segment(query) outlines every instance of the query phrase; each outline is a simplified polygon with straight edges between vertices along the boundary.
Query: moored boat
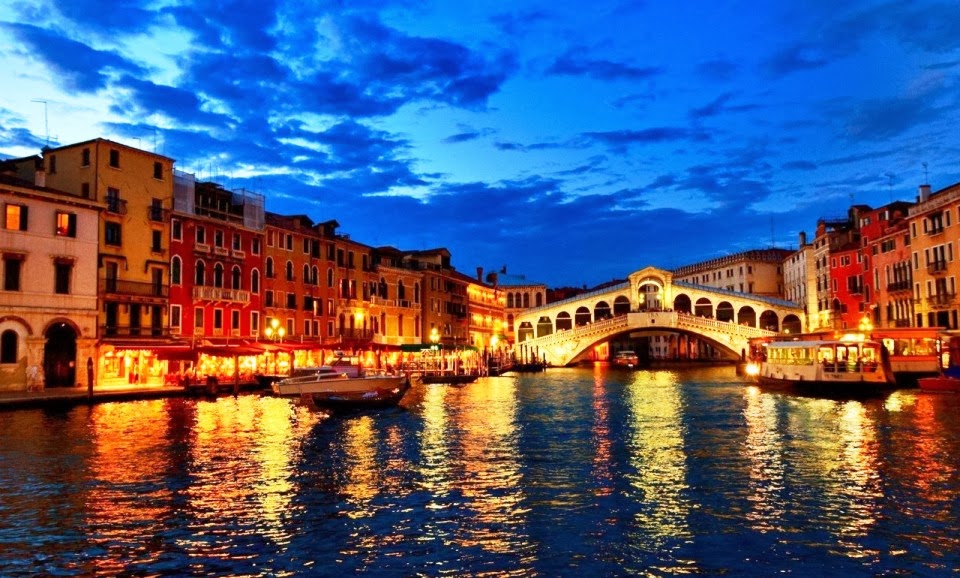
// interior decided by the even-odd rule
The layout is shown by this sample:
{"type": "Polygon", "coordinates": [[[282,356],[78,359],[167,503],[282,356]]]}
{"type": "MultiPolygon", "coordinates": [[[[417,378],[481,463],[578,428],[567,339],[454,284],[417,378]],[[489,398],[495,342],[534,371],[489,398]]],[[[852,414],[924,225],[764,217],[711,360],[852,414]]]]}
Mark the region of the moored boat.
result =
{"type": "Polygon", "coordinates": [[[381,373],[371,374],[364,372],[360,367],[349,365],[334,365],[297,369],[293,376],[275,382],[270,386],[275,395],[287,397],[301,397],[305,395],[333,395],[362,396],[374,392],[391,391],[409,380],[407,375],[381,373]]]}
{"type": "Polygon", "coordinates": [[[632,369],[639,366],[639,357],[633,350],[624,350],[616,353],[613,359],[613,365],[617,367],[628,368],[632,369]]]}
{"type": "Polygon", "coordinates": [[[940,358],[939,367],[940,371],[938,375],[918,379],[918,386],[922,391],[941,392],[960,392],[960,335],[945,332],[940,338],[940,358]]]}
{"type": "Polygon", "coordinates": [[[337,410],[348,409],[371,409],[397,406],[411,386],[410,379],[403,375],[400,382],[384,387],[374,387],[361,391],[312,391],[301,394],[301,401],[309,407],[337,410]]]}
{"type": "Polygon", "coordinates": [[[802,341],[776,341],[765,344],[759,363],[752,368],[758,384],[763,387],[786,390],[819,397],[848,398],[878,396],[888,392],[896,386],[886,351],[881,343],[868,340],[853,341],[833,340],[802,341]]]}

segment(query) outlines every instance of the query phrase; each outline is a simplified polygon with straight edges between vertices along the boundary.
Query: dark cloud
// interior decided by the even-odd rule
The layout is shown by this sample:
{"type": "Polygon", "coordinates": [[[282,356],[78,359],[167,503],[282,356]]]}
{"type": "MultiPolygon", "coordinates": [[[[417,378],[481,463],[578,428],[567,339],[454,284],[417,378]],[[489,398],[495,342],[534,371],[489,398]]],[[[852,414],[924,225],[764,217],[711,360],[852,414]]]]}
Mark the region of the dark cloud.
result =
{"type": "Polygon", "coordinates": [[[95,92],[106,87],[112,75],[122,72],[137,74],[145,74],[144,69],[123,57],[118,52],[94,49],[86,44],[68,38],[60,31],[40,28],[32,25],[4,23],[0,25],[9,30],[30,49],[30,54],[41,60],[56,73],[51,76],[53,81],[59,83],[69,91],[95,92]]]}
{"type": "Polygon", "coordinates": [[[101,36],[108,36],[117,32],[127,34],[146,31],[157,22],[157,13],[148,6],[153,3],[134,0],[115,1],[111,0],[70,0],[56,3],[56,9],[65,17],[78,24],[82,25],[85,31],[92,32],[101,36]]]}
{"type": "Polygon", "coordinates": [[[799,160],[797,161],[792,161],[784,163],[781,167],[785,170],[792,170],[809,171],[816,170],[817,164],[809,161],[799,160]]]}
{"type": "Polygon", "coordinates": [[[877,99],[862,101],[853,105],[853,109],[847,113],[846,134],[852,139],[862,139],[878,141],[891,139],[902,135],[918,126],[922,126],[941,117],[944,111],[932,104],[929,100],[921,98],[895,98],[891,99],[877,99]]]}
{"type": "Polygon", "coordinates": [[[582,133],[584,138],[604,144],[618,151],[634,144],[654,144],[677,141],[683,141],[700,142],[709,140],[709,135],[702,130],[679,127],[657,127],[639,130],[625,130],[582,133]]]}
{"type": "Polygon", "coordinates": [[[662,74],[663,70],[659,67],[640,67],[625,63],[608,60],[584,58],[581,54],[582,50],[572,50],[556,58],[545,73],[553,75],[563,75],[586,76],[603,80],[646,80],[662,74]]]}

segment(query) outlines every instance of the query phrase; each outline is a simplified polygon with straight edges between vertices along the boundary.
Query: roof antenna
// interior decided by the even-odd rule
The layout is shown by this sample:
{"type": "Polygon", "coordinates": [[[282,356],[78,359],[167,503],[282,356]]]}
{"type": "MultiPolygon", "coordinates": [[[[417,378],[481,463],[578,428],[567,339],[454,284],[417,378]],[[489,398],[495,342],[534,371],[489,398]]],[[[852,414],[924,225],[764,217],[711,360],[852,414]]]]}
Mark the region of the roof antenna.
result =
{"type": "Polygon", "coordinates": [[[30,101],[36,103],[42,103],[44,106],[45,130],[45,134],[46,144],[44,148],[49,148],[50,140],[49,132],[48,113],[48,104],[46,100],[38,99],[30,101]]]}
{"type": "Polygon", "coordinates": [[[923,162],[922,165],[924,172],[924,184],[929,184],[928,170],[928,166],[927,162],[923,162]]]}

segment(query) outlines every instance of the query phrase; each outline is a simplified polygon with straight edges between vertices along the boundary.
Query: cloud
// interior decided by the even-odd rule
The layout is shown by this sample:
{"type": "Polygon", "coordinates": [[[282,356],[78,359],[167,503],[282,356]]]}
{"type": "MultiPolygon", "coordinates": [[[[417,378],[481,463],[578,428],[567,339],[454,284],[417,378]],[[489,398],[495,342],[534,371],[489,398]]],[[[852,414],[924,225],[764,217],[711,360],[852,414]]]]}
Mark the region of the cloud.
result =
{"type": "Polygon", "coordinates": [[[657,144],[676,141],[687,141],[700,142],[709,140],[709,135],[702,130],[679,127],[655,127],[641,130],[625,130],[593,132],[588,132],[581,134],[584,138],[604,144],[616,150],[621,150],[631,145],[640,144],[657,144]]]}
{"type": "Polygon", "coordinates": [[[58,31],[40,28],[32,25],[6,23],[0,25],[8,29],[28,47],[31,54],[55,72],[51,79],[66,89],[90,93],[106,88],[111,77],[120,72],[135,74],[145,74],[143,68],[113,51],[95,49],[83,43],[68,38],[58,31]]]}
{"type": "Polygon", "coordinates": [[[815,163],[809,161],[800,160],[796,161],[791,161],[787,162],[782,165],[782,169],[787,170],[794,170],[809,171],[816,170],[817,166],[815,163]]]}
{"type": "Polygon", "coordinates": [[[616,61],[585,58],[579,55],[580,50],[574,51],[572,50],[557,58],[545,72],[550,75],[563,75],[586,76],[602,80],[643,80],[652,78],[662,74],[663,70],[659,67],[640,67],[616,61]]]}

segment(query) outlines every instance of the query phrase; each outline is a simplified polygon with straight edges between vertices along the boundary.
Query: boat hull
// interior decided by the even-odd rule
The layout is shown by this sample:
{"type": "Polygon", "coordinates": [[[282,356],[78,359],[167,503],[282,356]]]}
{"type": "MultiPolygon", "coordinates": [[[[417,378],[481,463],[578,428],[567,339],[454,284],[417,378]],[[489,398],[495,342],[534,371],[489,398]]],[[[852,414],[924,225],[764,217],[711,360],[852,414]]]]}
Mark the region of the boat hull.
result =
{"type": "Polygon", "coordinates": [[[806,396],[836,399],[854,399],[859,398],[882,397],[890,393],[895,387],[887,382],[843,380],[802,380],[786,379],[767,376],[758,376],[756,380],[758,386],[764,389],[780,391],[806,396]]]}
{"type": "Polygon", "coordinates": [[[918,379],[918,386],[922,391],[941,392],[960,392],[960,378],[956,378],[944,376],[938,376],[934,377],[927,377],[918,379]]]}
{"type": "Polygon", "coordinates": [[[305,405],[321,409],[342,410],[352,410],[373,409],[397,406],[411,386],[409,379],[404,378],[400,383],[390,387],[369,389],[365,391],[328,392],[310,392],[301,394],[301,399],[305,405]]]}
{"type": "Polygon", "coordinates": [[[302,379],[288,379],[274,383],[272,387],[274,394],[283,397],[297,397],[307,394],[333,395],[362,394],[372,391],[387,390],[393,389],[409,379],[405,376],[372,376],[368,377],[336,377],[312,380],[302,379]]]}

